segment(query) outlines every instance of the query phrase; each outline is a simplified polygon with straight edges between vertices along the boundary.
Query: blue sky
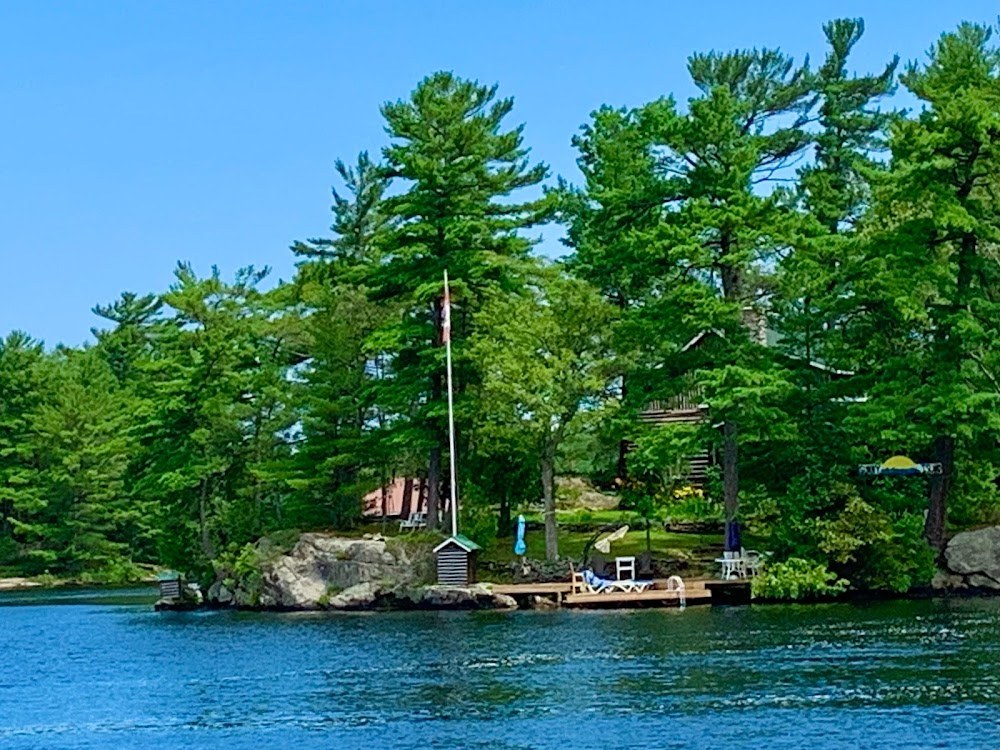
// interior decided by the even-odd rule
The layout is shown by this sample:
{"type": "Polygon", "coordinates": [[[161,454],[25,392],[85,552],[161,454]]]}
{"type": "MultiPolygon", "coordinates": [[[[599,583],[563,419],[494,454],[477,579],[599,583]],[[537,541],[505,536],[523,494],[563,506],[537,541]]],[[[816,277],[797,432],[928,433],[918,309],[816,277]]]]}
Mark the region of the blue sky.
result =
{"type": "MultiPolygon", "coordinates": [[[[214,262],[228,275],[242,265],[272,266],[276,278],[291,276],[290,242],[327,233],[334,159],[352,160],[360,149],[378,150],[386,143],[378,110],[384,100],[405,97],[421,77],[439,68],[500,85],[502,94],[515,97],[514,121],[527,123],[525,141],[554,174],[577,179],[570,138],[599,104],[635,105],[671,92],[683,100],[692,93],[684,65],[689,52],[776,45],[796,56],[823,57],[822,21],[839,16],[863,16],[868,28],[854,61],[859,70],[876,69],[895,52],[905,60],[920,58],[939,34],[965,20],[996,22],[998,0],[918,0],[717,2],[421,2],[337,1],[257,2],[8,0],[0,4],[0,296],[0,333],[23,329],[50,345],[83,343],[98,320],[89,309],[129,291],[161,291],[169,285],[177,259],[190,261],[204,274],[214,262]]],[[[558,252],[555,229],[546,231],[545,248],[558,252]]]]}

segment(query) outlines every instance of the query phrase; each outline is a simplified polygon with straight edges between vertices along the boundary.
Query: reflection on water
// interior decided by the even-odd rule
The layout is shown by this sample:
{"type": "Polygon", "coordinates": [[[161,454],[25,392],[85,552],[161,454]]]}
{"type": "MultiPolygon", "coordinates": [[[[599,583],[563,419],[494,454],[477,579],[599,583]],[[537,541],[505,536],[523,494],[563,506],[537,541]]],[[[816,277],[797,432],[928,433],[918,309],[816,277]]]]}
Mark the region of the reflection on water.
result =
{"type": "Polygon", "coordinates": [[[367,615],[287,615],[236,613],[151,613],[148,590],[105,593],[30,593],[0,596],[0,620],[0,748],[206,748],[271,746],[277,748],[462,748],[518,749],[719,747],[726,744],[765,748],[996,748],[1000,702],[1000,600],[897,602],[866,605],[787,606],[622,612],[439,613],[367,615]]]}

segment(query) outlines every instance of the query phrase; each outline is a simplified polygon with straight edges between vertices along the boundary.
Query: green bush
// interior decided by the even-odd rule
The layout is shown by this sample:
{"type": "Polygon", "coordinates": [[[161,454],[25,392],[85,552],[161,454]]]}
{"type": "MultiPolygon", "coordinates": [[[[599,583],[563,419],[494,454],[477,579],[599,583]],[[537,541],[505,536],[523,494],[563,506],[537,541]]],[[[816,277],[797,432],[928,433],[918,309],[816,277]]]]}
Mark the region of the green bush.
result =
{"type": "Polygon", "coordinates": [[[116,559],[107,561],[103,566],[94,570],[84,571],[78,575],[79,582],[87,584],[101,584],[120,585],[137,582],[143,579],[148,573],[128,559],[116,559]]]}
{"type": "Polygon", "coordinates": [[[918,586],[929,584],[936,570],[934,550],[927,544],[923,531],[924,522],[922,514],[910,513],[896,519],[889,525],[889,534],[886,539],[871,543],[853,581],[863,582],[864,588],[902,593],[918,586]]]}
{"type": "Polygon", "coordinates": [[[784,562],[766,564],[760,575],[756,576],[752,582],[752,592],[755,597],[764,599],[789,600],[812,599],[839,595],[845,592],[850,584],[847,580],[840,578],[823,564],[800,558],[791,558],[784,562]]]}
{"type": "Polygon", "coordinates": [[[923,509],[926,505],[926,486],[917,479],[882,478],[860,487],[844,480],[820,477],[814,486],[800,478],[790,481],[786,492],[772,496],[759,491],[745,493],[745,514],[748,530],[767,539],[767,547],[780,560],[802,559],[815,560],[859,590],[902,592],[929,583],[934,571],[934,553],[923,537],[923,509]]]}

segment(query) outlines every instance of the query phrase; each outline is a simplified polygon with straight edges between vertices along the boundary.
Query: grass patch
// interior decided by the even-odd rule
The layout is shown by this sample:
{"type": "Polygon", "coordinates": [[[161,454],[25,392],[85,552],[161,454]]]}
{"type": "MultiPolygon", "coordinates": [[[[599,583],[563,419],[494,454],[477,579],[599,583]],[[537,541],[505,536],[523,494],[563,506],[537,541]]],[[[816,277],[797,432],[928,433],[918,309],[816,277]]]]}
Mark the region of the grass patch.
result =
{"type": "MultiPolygon", "coordinates": [[[[655,526],[651,531],[651,548],[654,555],[662,557],[681,556],[710,560],[721,555],[723,539],[717,534],[693,534],[669,532],[655,526]]],[[[559,537],[559,556],[568,561],[579,561],[585,546],[595,533],[560,530],[559,537]]],[[[646,549],[645,530],[638,529],[629,531],[623,539],[613,544],[610,556],[622,556],[637,555],[646,549]]],[[[513,549],[513,539],[501,540],[491,548],[481,553],[481,559],[504,565],[516,559],[513,549]]],[[[544,533],[540,531],[529,531],[525,536],[527,551],[526,557],[534,559],[545,559],[544,533]]]]}

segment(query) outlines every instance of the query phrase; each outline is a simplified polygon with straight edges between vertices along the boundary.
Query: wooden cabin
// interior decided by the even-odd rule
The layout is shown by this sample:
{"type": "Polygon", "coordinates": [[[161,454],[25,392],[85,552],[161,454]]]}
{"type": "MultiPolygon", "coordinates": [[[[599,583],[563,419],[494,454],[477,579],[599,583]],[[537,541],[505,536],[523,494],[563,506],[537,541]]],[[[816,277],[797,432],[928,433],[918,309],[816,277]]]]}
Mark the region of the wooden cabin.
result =
{"type": "Polygon", "coordinates": [[[415,513],[427,512],[427,489],[426,479],[419,477],[397,477],[385,485],[365,495],[362,501],[362,512],[365,517],[374,518],[393,518],[406,519],[415,513]]]}
{"type": "MultiPolygon", "coordinates": [[[[639,415],[640,421],[654,425],[681,424],[699,424],[708,420],[708,406],[698,402],[697,394],[692,391],[666,402],[653,401],[639,415]]],[[[688,458],[688,472],[685,481],[693,487],[703,488],[707,479],[707,468],[714,463],[712,452],[707,448],[688,458]]]]}
{"type": "MultiPolygon", "coordinates": [[[[695,425],[705,423],[710,419],[709,408],[702,391],[692,379],[690,386],[668,400],[650,402],[639,416],[639,420],[647,424],[660,425],[684,423],[695,425]]],[[[744,311],[744,321],[752,340],[764,347],[774,346],[778,336],[767,328],[765,318],[760,312],[748,307],[744,311]]],[[[706,445],[706,449],[689,458],[689,468],[686,480],[693,487],[704,488],[707,478],[707,468],[715,463],[715,457],[706,445]]],[[[851,377],[854,372],[836,369],[821,362],[798,357],[786,353],[782,355],[790,366],[805,368],[831,380],[841,380],[851,377]]],[[[681,348],[681,355],[709,345],[718,338],[724,338],[724,333],[712,329],[706,329],[695,336],[681,348]]],[[[844,398],[839,400],[860,400],[844,398]]]]}
{"type": "Polygon", "coordinates": [[[463,535],[459,534],[445,540],[432,550],[436,556],[437,574],[437,581],[438,585],[457,586],[467,586],[476,582],[476,556],[481,547],[463,535]]]}

